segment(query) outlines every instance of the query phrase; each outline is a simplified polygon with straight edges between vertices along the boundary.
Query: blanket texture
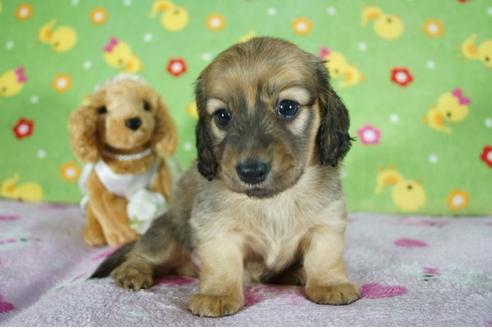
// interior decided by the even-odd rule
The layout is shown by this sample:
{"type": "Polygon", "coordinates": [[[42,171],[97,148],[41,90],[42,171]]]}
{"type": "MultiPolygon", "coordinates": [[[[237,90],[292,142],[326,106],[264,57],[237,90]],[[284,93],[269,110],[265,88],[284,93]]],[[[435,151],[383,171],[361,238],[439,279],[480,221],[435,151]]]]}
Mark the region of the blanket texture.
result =
{"type": "Polygon", "coordinates": [[[361,286],[363,298],[350,306],[325,306],[313,304],[304,298],[302,288],[254,284],[245,286],[246,307],[236,315],[218,319],[193,317],[186,309],[188,296],[198,290],[198,280],[189,278],[169,277],[158,280],[157,285],[146,291],[130,292],[115,287],[110,279],[92,280],[86,279],[111,249],[91,249],[85,246],[80,235],[84,217],[78,207],[62,205],[31,205],[9,202],[0,202],[0,325],[73,326],[101,325],[106,326],[163,326],[170,325],[237,326],[307,326],[316,325],[359,326],[415,325],[420,326],[492,326],[492,217],[462,219],[351,214],[348,227],[346,258],[350,277],[361,286]]]}

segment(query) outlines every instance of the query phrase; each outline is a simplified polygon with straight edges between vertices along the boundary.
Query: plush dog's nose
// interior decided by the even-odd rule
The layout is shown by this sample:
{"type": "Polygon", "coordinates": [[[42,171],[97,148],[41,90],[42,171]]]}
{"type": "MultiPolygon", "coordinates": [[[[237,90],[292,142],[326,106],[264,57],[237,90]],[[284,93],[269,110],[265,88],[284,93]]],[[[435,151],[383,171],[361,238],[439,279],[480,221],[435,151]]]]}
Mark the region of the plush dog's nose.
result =
{"type": "Polygon", "coordinates": [[[140,118],[138,117],[134,117],[129,119],[125,122],[126,127],[132,130],[136,130],[140,127],[142,122],[140,118]]]}
{"type": "Polygon", "coordinates": [[[253,161],[249,161],[241,162],[236,166],[236,170],[239,177],[243,182],[250,184],[257,184],[263,182],[266,178],[270,170],[270,165],[264,162],[258,161],[253,161]]]}

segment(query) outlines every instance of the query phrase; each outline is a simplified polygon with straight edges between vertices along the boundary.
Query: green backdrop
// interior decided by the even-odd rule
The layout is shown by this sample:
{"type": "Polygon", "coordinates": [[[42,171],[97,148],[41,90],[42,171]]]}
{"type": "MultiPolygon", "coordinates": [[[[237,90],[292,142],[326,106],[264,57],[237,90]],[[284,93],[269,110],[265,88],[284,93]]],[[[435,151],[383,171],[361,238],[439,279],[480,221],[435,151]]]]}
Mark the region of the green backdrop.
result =
{"type": "Polygon", "coordinates": [[[216,54],[232,44],[255,35],[268,35],[287,39],[327,60],[335,88],[344,100],[351,114],[351,132],[358,140],[344,162],[343,179],[350,211],[409,212],[436,214],[492,214],[492,103],[490,93],[492,82],[492,2],[484,0],[345,1],[323,0],[296,1],[292,0],[178,0],[168,1],[114,0],[110,1],[64,0],[22,1],[0,0],[0,195],[9,198],[64,202],[78,202],[80,194],[76,183],[81,164],[76,161],[68,142],[67,117],[98,84],[125,70],[135,70],[159,91],[170,108],[180,131],[179,160],[187,167],[195,155],[192,83],[198,74],[216,54]],[[120,56],[124,59],[122,67],[116,67],[113,59],[120,56]]]}

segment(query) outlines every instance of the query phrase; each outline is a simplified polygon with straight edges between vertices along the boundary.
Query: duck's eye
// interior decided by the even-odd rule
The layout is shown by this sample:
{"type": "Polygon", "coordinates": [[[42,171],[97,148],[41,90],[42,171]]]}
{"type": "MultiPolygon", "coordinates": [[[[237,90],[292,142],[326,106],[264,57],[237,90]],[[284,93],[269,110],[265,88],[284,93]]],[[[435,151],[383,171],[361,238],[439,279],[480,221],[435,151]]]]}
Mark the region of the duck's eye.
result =
{"type": "Polygon", "coordinates": [[[231,117],[230,113],[227,111],[228,110],[223,108],[218,110],[214,113],[214,117],[216,122],[218,126],[224,128],[229,124],[231,117]]]}
{"type": "Polygon", "coordinates": [[[98,114],[106,114],[108,112],[106,106],[102,106],[97,109],[98,114]]]}
{"type": "Polygon", "coordinates": [[[413,189],[413,187],[410,183],[408,186],[407,184],[407,188],[409,191],[413,189]]]}
{"type": "Polygon", "coordinates": [[[290,119],[295,117],[299,111],[300,105],[296,101],[290,100],[283,100],[278,103],[277,108],[277,113],[279,117],[284,118],[290,119]]]}
{"type": "Polygon", "coordinates": [[[152,108],[149,102],[145,100],[143,102],[143,107],[145,111],[151,111],[152,108]]]}

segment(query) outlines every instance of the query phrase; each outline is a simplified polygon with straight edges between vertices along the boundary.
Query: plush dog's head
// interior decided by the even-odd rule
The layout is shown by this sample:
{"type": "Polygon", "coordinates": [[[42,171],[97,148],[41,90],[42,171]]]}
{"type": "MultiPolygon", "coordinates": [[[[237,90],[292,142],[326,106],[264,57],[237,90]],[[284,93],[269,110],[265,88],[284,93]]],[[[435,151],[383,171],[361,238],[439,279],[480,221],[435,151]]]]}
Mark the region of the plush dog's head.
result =
{"type": "Polygon", "coordinates": [[[238,44],[224,51],[201,73],[196,85],[196,99],[199,115],[199,120],[196,128],[199,172],[208,179],[221,178],[229,189],[255,197],[270,197],[294,185],[302,175],[307,165],[327,165],[336,166],[350,148],[351,139],[348,133],[349,119],[347,110],[338,96],[329,85],[327,71],[322,61],[288,42],[270,38],[256,38],[247,42],[238,44]]]}
{"type": "Polygon", "coordinates": [[[170,154],[175,151],[177,139],[177,133],[173,122],[159,95],[148,86],[142,82],[129,77],[115,79],[97,90],[94,94],[88,97],[87,104],[73,112],[70,118],[70,130],[72,147],[82,161],[87,162],[96,162],[104,151],[129,153],[147,148],[153,148],[164,154],[170,154]]]}

